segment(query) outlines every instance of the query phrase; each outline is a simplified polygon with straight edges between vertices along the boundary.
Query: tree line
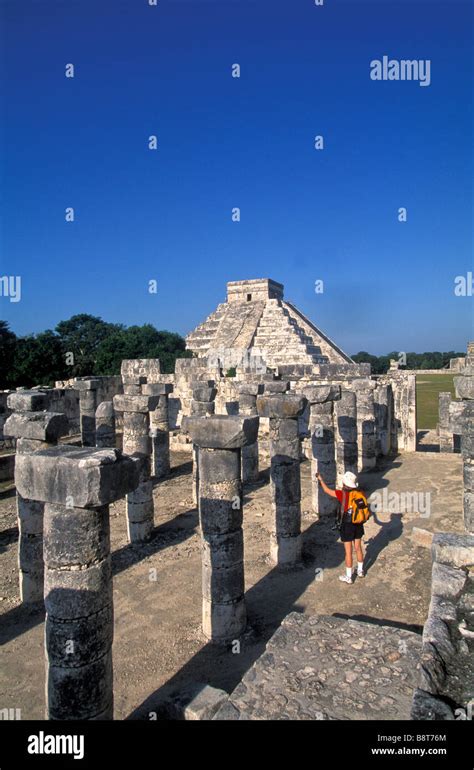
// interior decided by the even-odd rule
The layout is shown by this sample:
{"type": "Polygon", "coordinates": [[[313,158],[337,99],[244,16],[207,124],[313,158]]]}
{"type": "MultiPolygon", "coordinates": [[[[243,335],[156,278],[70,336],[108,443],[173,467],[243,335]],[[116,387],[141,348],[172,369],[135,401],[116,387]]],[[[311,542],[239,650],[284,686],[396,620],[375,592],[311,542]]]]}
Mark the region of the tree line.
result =
{"type": "MultiPolygon", "coordinates": [[[[407,369],[421,370],[430,369],[440,369],[449,368],[449,362],[451,358],[465,357],[465,353],[450,351],[447,352],[429,352],[419,353],[411,352],[404,354],[403,361],[407,362],[400,368],[407,369]]],[[[383,374],[387,372],[390,367],[390,359],[399,361],[400,355],[399,351],[380,356],[375,356],[363,351],[351,356],[354,361],[358,363],[370,363],[371,365],[373,374],[383,374]]]]}
{"type": "MultiPolygon", "coordinates": [[[[122,359],[160,358],[163,373],[173,373],[176,358],[192,357],[192,352],[185,350],[185,339],[176,333],[156,329],[153,325],[131,326],[106,322],[99,317],[86,314],[79,314],[57,324],[56,329],[21,337],[16,335],[5,321],[0,321],[0,389],[41,385],[53,385],[55,381],[80,376],[119,375],[122,359]]],[[[448,367],[450,358],[463,357],[464,353],[451,351],[445,352],[406,353],[406,369],[442,369],[448,367]]],[[[382,374],[388,370],[390,359],[400,360],[398,350],[383,356],[374,356],[364,350],[352,356],[355,362],[370,362],[373,374],[382,374]]]]}
{"type": "Polygon", "coordinates": [[[191,357],[192,353],[185,350],[185,340],[179,334],[156,329],[153,325],[129,326],[105,322],[99,317],[86,314],[79,314],[57,324],[55,329],[18,338],[5,321],[0,321],[0,389],[41,385],[53,385],[55,381],[80,376],[119,375],[122,359],[147,358],[160,358],[162,372],[173,373],[176,358],[191,357]]]}

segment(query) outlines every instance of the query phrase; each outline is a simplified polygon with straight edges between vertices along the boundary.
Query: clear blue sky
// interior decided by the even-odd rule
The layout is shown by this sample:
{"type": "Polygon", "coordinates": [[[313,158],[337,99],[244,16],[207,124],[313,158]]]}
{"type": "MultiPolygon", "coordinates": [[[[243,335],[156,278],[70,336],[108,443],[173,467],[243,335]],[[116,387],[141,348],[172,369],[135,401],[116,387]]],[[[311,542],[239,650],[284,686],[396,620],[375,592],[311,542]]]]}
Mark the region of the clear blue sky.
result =
{"type": "Polygon", "coordinates": [[[472,2],[325,0],[321,8],[311,0],[159,0],[156,8],[144,0],[0,0],[3,54],[1,59],[2,153],[2,217],[0,274],[22,276],[22,299],[17,303],[0,298],[0,314],[18,335],[41,331],[81,311],[129,325],[147,322],[185,335],[225,299],[225,281],[268,276],[285,284],[285,295],[349,353],[464,349],[473,332],[473,298],[454,296],[454,278],[473,269],[472,2]],[[397,59],[431,59],[431,83],[371,81],[370,62],[385,55],[397,59]],[[324,135],[325,150],[316,152],[312,143],[316,134],[324,135]],[[157,134],[159,149],[151,152],[146,144],[151,134],[157,134]],[[74,206],[76,222],[64,222],[65,208],[74,206]],[[231,208],[241,207],[241,223],[231,222],[231,208]],[[397,221],[398,207],[408,208],[408,222],[397,221]],[[75,64],[75,79],[64,77],[66,63],[75,64]],[[241,79],[230,77],[233,63],[241,64],[241,79]],[[158,294],[148,294],[148,280],[158,280],[158,294]],[[324,280],[324,294],[314,294],[314,282],[324,280]]]}

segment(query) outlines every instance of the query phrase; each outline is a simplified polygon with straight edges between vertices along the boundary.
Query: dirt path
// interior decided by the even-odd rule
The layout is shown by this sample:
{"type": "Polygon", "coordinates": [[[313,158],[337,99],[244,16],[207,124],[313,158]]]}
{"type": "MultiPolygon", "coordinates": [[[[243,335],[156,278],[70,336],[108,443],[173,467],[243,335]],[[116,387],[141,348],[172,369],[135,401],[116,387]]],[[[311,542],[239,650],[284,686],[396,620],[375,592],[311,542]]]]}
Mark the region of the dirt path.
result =
{"type": "MultiPolygon", "coordinates": [[[[197,530],[197,513],[192,503],[190,454],[174,452],[172,477],[155,487],[155,536],[147,546],[137,547],[127,545],[124,501],[111,505],[115,616],[114,663],[115,718],[150,718],[150,712],[159,712],[160,704],[169,690],[193,682],[206,682],[230,692],[263,650],[268,639],[289,612],[318,613],[379,621],[420,632],[429,606],[431,559],[429,549],[414,545],[410,536],[413,525],[432,531],[461,531],[462,473],[460,456],[422,452],[400,456],[361,478],[367,492],[386,489],[391,492],[431,492],[431,512],[428,518],[415,513],[382,512],[365,527],[369,567],[367,577],[350,586],[338,582],[344,551],[328,521],[319,522],[310,511],[309,463],[301,465],[303,497],[304,565],[293,573],[278,572],[267,561],[270,515],[268,469],[263,469],[261,482],[247,489],[244,502],[246,586],[250,630],[242,641],[240,653],[206,644],[200,633],[201,591],[200,542],[197,530]]],[[[20,708],[23,720],[44,717],[43,615],[20,606],[17,599],[16,530],[15,498],[13,492],[3,491],[0,498],[0,609],[2,616],[0,639],[0,708],[20,708]]]]}

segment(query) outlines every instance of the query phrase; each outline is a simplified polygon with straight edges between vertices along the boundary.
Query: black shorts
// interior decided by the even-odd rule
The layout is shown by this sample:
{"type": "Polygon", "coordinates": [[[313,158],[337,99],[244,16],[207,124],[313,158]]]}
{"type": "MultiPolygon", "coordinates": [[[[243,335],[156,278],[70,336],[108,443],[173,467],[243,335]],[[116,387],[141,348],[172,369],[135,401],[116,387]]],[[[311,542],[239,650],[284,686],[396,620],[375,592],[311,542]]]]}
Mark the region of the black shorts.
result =
{"type": "Polygon", "coordinates": [[[341,524],[340,533],[340,538],[342,542],[351,542],[357,539],[361,539],[364,535],[364,528],[363,524],[355,524],[351,521],[344,518],[341,524]]]}

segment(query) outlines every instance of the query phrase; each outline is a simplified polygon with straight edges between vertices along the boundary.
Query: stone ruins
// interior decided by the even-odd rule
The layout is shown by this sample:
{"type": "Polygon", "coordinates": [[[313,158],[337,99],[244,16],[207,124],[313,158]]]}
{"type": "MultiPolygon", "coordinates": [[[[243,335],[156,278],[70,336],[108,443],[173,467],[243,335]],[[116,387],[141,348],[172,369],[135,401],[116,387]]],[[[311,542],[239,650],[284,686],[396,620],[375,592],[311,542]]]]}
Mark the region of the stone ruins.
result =
{"type": "MultiPolygon", "coordinates": [[[[236,643],[247,631],[244,536],[245,524],[243,486],[259,480],[259,462],[270,464],[268,500],[273,516],[268,546],[269,563],[282,570],[298,570],[302,559],[300,462],[306,458],[311,466],[313,513],[321,517],[334,513],[334,500],[323,495],[314,474],[319,470],[329,485],[339,484],[344,472],[373,470],[379,457],[416,450],[415,376],[394,367],[383,376],[372,376],[369,364],[357,364],[283,297],[283,285],[268,279],[232,282],[227,285],[227,300],[186,338],[194,357],[177,360],[174,374],[162,374],[159,359],[123,360],[120,377],[83,377],[54,388],[39,387],[5,394],[3,436],[16,444],[15,477],[19,531],[18,560],[19,595],[23,603],[46,603],[46,714],[50,719],[109,719],[113,717],[113,607],[109,512],[110,503],[125,497],[128,540],[139,548],[150,540],[161,511],[154,510],[153,485],[167,478],[170,470],[170,447],[188,450],[193,460],[193,497],[198,507],[202,553],[202,634],[212,644],[236,643]]],[[[454,432],[460,434],[464,464],[464,534],[435,535],[433,549],[432,602],[422,641],[412,632],[326,616],[288,616],[232,695],[208,688],[191,708],[195,718],[225,719],[298,717],[311,718],[354,718],[337,699],[338,684],[334,682],[331,702],[310,688],[294,703],[282,687],[278,659],[299,667],[304,648],[313,669],[331,669],[330,642],[324,647],[321,641],[335,634],[355,640],[367,638],[372,646],[406,644],[404,706],[414,719],[455,718],[447,702],[464,703],[467,696],[454,673],[471,662],[474,633],[473,581],[474,545],[473,416],[474,351],[471,343],[465,366],[456,381],[458,402],[440,397],[440,441],[446,450],[454,432]]]]}

